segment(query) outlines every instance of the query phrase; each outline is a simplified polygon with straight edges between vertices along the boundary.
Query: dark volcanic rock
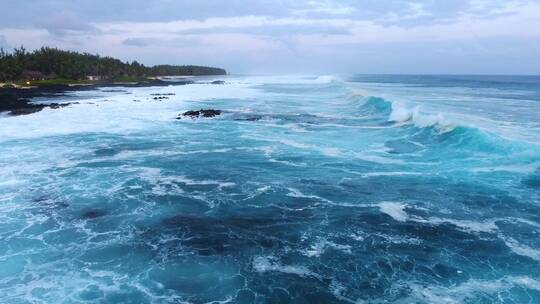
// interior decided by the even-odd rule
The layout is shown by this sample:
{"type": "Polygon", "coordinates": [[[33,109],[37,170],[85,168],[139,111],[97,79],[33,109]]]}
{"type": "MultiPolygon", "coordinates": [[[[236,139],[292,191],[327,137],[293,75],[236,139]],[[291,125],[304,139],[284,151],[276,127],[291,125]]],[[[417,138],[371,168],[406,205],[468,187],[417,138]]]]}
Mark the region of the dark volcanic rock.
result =
{"type": "Polygon", "coordinates": [[[163,96],[157,96],[152,98],[155,100],[160,100],[169,99],[169,97],[163,96]]]}
{"type": "Polygon", "coordinates": [[[66,103],[60,104],[56,103],[52,103],[52,104],[45,105],[51,108],[52,109],[57,109],[65,107],[70,105],[72,103],[66,103]]]}
{"type": "Polygon", "coordinates": [[[111,93],[128,93],[127,91],[118,89],[104,89],[106,90],[102,90],[102,92],[111,93]]]}
{"type": "MultiPolygon", "coordinates": [[[[96,84],[79,86],[75,85],[50,85],[37,87],[23,88],[0,88],[0,113],[6,112],[10,115],[24,115],[38,112],[47,107],[56,109],[70,104],[32,104],[31,99],[37,97],[56,97],[65,95],[66,92],[75,91],[95,90],[100,87],[110,88],[103,91],[115,92],[122,90],[110,89],[116,87],[143,87],[179,85],[186,85],[194,83],[192,80],[180,81],[165,81],[164,80],[150,80],[134,83],[118,83],[107,81],[101,82],[96,84]]],[[[156,100],[167,99],[165,96],[170,96],[175,94],[173,93],[160,94],[156,100]]]]}
{"type": "Polygon", "coordinates": [[[62,89],[58,86],[52,86],[44,89],[32,88],[28,89],[0,88],[0,112],[8,112],[9,115],[23,115],[35,113],[40,111],[47,107],[55,109],[69,105],[69,103],[61,104],[56,103],[48,104],[33,104],[29,98],[40,97],[58,96],[62,89]]]}
{"type": "Polygon", "coordinates": [[[217,81],[212,81],[211,84],[220,85],[226,84],[225,83],[225,81],[221,80],[215,80],[217,81]]]}
{"type": "Polygon", "coordinates": [[[193,110],[187,111],[177,117],[177,119],[181,119],[181,115],[182,116],[193,118],[201,118],[199,117],[209,118],[217,116],[221,114],[222,112],[221,110],[209,109],[202,109],[200,110],[193,110]]]}
{"type": "Polygon", "coordinates": [[[39,105],[26,104],[22,104],[16,108],[10,110],[8,114],[13,116],[26,115],[34,113],[41,111],[44,107],[45,106],[39,105]]]}
{"type": "Polygon", "coordinates": [[[199,117],[200,113],[200,111],[189,110],[191,111],[187,111],[182,114],[183,116],[198,117],[199,117]]]}
{"type": "Polygon", "coordinates": [[[221,114],[221,110],[216,110],[212,109],[202,110],[201,108],[200,112],[203,117],[214,117],[221,114]]]}
{"type": "Polygon", "coordinates": [[[52,109],[58,109],[70,105],[70,103],[58,104],[60,103],[42,104],[34,104],[27,100],[21,100],[1,101],[0,111],[8,111],[8,114],[13,116],[24,115],[35,113],[40,111],[48,107],[52,109]]]}

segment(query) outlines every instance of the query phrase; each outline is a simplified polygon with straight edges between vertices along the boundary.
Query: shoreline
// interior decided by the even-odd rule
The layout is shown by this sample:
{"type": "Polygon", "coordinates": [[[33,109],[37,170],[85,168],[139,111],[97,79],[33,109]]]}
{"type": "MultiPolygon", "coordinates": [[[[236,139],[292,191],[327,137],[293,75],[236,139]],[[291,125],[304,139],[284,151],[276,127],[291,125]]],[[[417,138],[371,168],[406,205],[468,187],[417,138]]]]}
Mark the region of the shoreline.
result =
{"type": "Polygon", "coordinates": [[[31,102],[33,98],[42,97],[58,96],[69,92],[91,90],[104,87],[150,87],[176,85],[186,85],[196,83],[188,79],[180,81],[168,81],[160,79],[148,79],[148,80],[137,82],[117,82],[119,81],[79,84],[77,83],[44,85],[38,86],[32,86],[4,87],[0,88],[0,114],[11,116],[27,115],[38,112],[46,108],[51,108],[56,109],[70,105],[72,103],[61,103],[39,104],[31,102]]]}

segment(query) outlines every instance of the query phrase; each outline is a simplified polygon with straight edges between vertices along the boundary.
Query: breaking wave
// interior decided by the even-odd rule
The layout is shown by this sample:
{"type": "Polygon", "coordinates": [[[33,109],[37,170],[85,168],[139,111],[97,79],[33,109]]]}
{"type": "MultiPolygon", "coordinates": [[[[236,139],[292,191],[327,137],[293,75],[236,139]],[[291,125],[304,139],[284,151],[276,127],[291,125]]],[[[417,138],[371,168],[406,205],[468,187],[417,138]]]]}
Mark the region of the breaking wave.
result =
{"type": "Polygon", "coordinates": [[[537,150],[538,146],[533,143],[517,139],[504,137],[493,130],[481,128],[468,122],[458,120],[443,113],[431,112],[425,111],[419,106],[412,107],[404,103],[400,102],[390,101],[381,97],[369,96],[365,97],[359,94],[350,97],[351,102],[359,103],[359,113],[368,117],[377,118],[384,124],[390,124],[394,127],[402,128],[413,127],[415,130],[410,135],[427,143],[435,143],[439,145],[443,145],[466,147],[476,150],[490,152],[507,153],[511,153],[525,149],[532,149],[537,150]]]}

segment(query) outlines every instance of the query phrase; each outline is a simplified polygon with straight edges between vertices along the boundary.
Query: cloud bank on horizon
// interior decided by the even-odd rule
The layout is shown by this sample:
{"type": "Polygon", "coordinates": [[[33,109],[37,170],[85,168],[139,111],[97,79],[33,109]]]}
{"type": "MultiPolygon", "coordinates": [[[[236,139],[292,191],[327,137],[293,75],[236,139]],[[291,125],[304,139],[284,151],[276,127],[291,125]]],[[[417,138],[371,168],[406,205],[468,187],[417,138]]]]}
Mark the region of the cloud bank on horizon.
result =
{"type": "Polygon", "coordinates": [[[224,67],[235,73],[319,73],[469,73],[540,74],[540,0],[389,0],[385,1],[363,0],[283,0],[279,1],[259,0],[207,0],[203,1],[185,0],[118,0],[114,1],[94,0],[57,1],[53,0],[5,0],[0,11],[0,47],[7,48],[23,45],[28,49],[38,48],[44,45],[117,57],[126,60],[136,60],[150,65],[159,63],[212,65],[224,67]]]}

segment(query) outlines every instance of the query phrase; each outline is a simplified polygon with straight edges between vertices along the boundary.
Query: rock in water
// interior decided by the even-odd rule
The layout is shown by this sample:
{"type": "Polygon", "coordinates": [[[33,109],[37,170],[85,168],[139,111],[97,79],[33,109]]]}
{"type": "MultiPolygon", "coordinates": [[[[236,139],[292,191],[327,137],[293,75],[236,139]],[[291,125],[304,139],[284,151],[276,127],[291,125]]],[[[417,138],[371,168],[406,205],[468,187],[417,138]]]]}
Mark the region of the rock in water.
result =
{"type": "Polygon", "coordinates": [[[198,110],[193,110],[187,111],[177,117],[177,119],[181,119],[182,116],[193,118],[201,118],[199,117],[209,118],[217,116],[221,114],[222,112],[221,110],[209,109],[202,109],[198,110]]]}
{"type": "Polygon", "coordinates": [[[214,117],[221,114],[221,110],[215,110],[213,109],[203,110],[201,108],[200,112],[203,117],[214,117]]]}
{"type": "Polygon", "coordinates": [[[169,99],[169,97],[163,96],[157,96],[152,98],[154,99],[152,100],[160,100],[169,99]]]}

